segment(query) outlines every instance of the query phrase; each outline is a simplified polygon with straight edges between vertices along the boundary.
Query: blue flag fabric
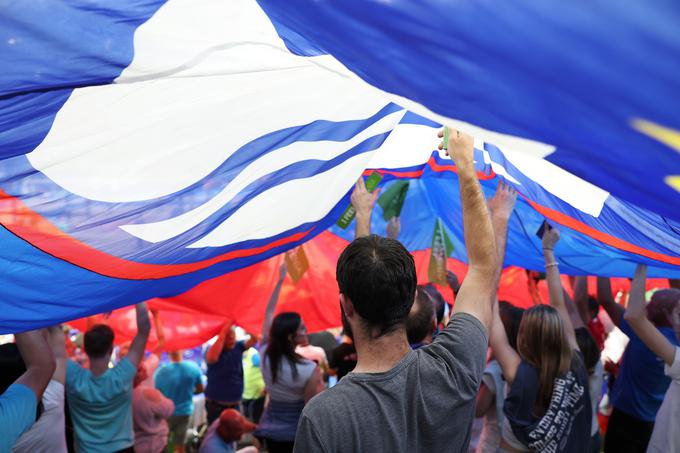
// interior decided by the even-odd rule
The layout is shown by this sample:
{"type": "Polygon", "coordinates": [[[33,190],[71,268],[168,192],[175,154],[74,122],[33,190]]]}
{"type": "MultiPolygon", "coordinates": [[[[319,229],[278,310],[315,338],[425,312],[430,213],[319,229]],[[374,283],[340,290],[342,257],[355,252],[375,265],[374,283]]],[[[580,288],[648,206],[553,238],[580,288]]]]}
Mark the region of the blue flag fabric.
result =
{"type": "MultiPolygon", "coordinates": [[[[543,2],[443,1],[429,0],[415,3],[407,0],[334,2],[305,0],[258,0],[284,37],[292,33],[296,38],[285,41],[294,52],[330,53],[358,75],[376,87],[411,100],[444,117],[466,123],[469,131],[480,137],[479,129],[535,141],[536,152],[568,171],[636,205],[680,221],[680,118],[677,114],[680,101],[680,3],[666,1],[650,5],[644,2],[607,0],[593,4],[579,1],[556,4],[543,2]],[[301,45],[300,35],[308,41],[301,45]]],[[[489,141],[501,146],[500,138],[489,141]]]]}
{"type": "MultiPolygon", "coordinates": [[[[411,251],[430,247],[433,218],[441,218],[455,246],[455,257],[465,260],[454,164],[435,152],[438,117],[407,100],[395,98],[374,87],[406,96],[446,116],[477,125],[477,162],[485,190],[491,194],[499,177],[516,187],[523,197],[511,225],[507,263],[538,269],[542,266],[534,231],[545,217],[564,228],[562,271],[573,274],[630,275],[635,262],[648,262],[651,276],[680,276],[679,226],[672,209],[677,197],[659,177],[677,173],[677,154],[662,154],[660,145],[623,134],[619,139],[647,153],[651,165],[640,165],[606,140],[621,133],[613,115],[641,102],[641,93],[632,91],[618,100],[619,110],[600,92],[588,102],[601,113],[596,122],[563,107],[550,114],[556,94],[572,93],[575,100],[591,89],[546,88],[545,72],[523,71],[531,92],[520,90],[508,69],[528,55],[502,60],[509,66],[474,72],[472,54],[489,65],[494,49],[473,45],[462,37],[476,36],[488,44],[505,41],[509,52],[519,43],[477,35],[474,27],[441,48],[455,56],[433,66],[426,43],[442,24],[437,17],[427,30],[424,15],[398,2],[382,16],[373,14],[384,7],[370,4],[364,13],[346,4],[317,3],[308,10],[319,12],[318,23],[308,24],[303,2],[290,1],[290,17],[280,17],[281,6],[272,2],[205,0],[199,2],[118,0],[97,2],[72,0],[61,2],[4,2],[0,18],[0,126],[0,332],[14,332],[61,322],[149,299],[181,294],[203,281],[252,264],[299,245],[332,226],[349,202],[349,189],[366,168],[377,168],[389,178],[413,179],[404,208],[404,241],[411,251]],[[365,57],[373,55],[376,64],[392,53],[396,66],[411,46],[413,62],[398,68],[386,63],[379,78],[365,57]],[[451,65],[469,69],[480,85],[453,83],[451,65]],[[397,27],[371,37],[376,48],[364,48],[366,33],[397,27]],[[338,31],[346,26],[342,39],[329,42],[327,32],[338,31]],[[578,136],[576,149],[565,146],[564,135],[578,136]],[[490,88],[506,82],[503,97],[490,88]],[[591,131],[571,127],[591,120],[591,131]],[[523,140],[489,132],[483,128],[520,136],[523,140]],[[627,171],[635,165],[644,184],[627,171]],[[361,81],[329,53],[371,84],[361,81]],[[406,34],[396,33],[409,20],[406,34]],[[412,107],[428,117],[406,110],[412,107]]],[[[641,108],[640,119],[675,128],[671,119],[641,108]]],[[[525,9],[507,16],[508,26],[520,27],[525,9]]],[[[635,123],[654,136],[673,137],[646,123],[635,123]]],[[[575,54],[570,71],[582,69],[575,54]]],[[[654,85],[661,91],[676,81],[654,85]]],[[[648,67],[652,80],[659,66],[648,67]]]]}

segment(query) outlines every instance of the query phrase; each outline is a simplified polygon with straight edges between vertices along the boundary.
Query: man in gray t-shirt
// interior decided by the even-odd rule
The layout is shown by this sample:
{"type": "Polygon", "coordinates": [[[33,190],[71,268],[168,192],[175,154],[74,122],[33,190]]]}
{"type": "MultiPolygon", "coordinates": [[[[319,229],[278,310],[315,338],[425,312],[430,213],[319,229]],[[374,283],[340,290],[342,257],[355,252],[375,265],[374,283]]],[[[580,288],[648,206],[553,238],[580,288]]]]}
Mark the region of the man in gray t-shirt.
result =
{"type": "Polygon", "coordinates": [[[353,333],[357,354],[357,367],[334,387],[314,397],[306,406],[299,422],[295,446],[295,452],[343,452],[352,451],[393,452],[468,451],[475,401],[485,364],[489,328],[499,277],[499,250],[504,247],[505,232],[516,194],[502,183],[489,204],[491,216],[477,178],[473,160],[473,139],[453,129],[449,135],[448,148],[457,166],[463,213],[464,232],[469,264],[468,272],[458,294],[452,319],[432,344],[412,351],[407,340],[405,321],[415,298],[416,276],[413,258],[399,242],[373,235],[365,237],[369,232],[370,216],[375,196],[366,192],[362,179],[358,182],[352,197],[352,203],[357,213],[357,239],[348,246],[339,258],[336,272],[340,293],[340,303],[345,329],[353,333]],[[504,232],[496,238],[493,230],[504,232]]]}

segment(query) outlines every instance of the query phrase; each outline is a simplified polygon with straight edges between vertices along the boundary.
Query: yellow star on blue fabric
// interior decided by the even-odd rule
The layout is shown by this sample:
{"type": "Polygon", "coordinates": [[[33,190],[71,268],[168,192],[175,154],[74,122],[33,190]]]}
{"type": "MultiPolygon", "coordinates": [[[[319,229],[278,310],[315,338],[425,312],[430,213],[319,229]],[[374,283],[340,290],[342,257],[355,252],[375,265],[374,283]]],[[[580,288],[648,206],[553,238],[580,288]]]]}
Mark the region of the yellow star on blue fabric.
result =
{"type": "MultiPolygon", "coordinates": [[[[665,127],[649,121],[641,119],[633,119],[632,124],[633,128],[661,142],[674,149],[680,153],[680,131],[665,127]]],[[[680,192],[680,175],[669,175],[664,178],[664,182],[677,191],[680,192]]]]}

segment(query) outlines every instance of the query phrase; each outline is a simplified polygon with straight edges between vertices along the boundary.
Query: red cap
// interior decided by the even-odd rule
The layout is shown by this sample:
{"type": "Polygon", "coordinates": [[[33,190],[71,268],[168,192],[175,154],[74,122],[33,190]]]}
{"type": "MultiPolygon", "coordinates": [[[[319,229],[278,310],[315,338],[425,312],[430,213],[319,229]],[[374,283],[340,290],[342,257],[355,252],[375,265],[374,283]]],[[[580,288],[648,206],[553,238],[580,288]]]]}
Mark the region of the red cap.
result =
{"type": "Polygon", "coordinates": [[[249,421],[235,409],[225,409],[221,414],[219,420],[218,432],[221,438],[227,442],[238,441],[244,433],[253,431],[257,426],[257,425],[249,421]]]}

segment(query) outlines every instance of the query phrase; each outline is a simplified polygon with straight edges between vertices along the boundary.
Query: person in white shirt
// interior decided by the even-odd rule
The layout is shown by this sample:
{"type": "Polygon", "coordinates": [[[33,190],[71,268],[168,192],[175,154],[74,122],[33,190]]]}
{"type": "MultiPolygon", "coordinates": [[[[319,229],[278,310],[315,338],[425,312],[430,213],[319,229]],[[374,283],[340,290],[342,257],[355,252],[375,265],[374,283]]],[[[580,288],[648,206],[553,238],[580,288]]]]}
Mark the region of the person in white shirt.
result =
{"type": "MultiPolygon", "coordinates": [[[[637,266],[631,287],[628,305],[624,317],[631,327],[648,348],[665,362],[665,374],[672,379],[657,415],[652,436],[648,445],[647,453],[675,453],[680,452],[680,390],[680,347],[675,346],[663,335],[659,331],[647,317],[645,302],[645,289],[647,266],[641,264],[637,266]]],[[[671,325],[679,338],[680,336],[680,289],[664,289],[654,293],[652,297],[657,301],[662,301],[671,325]]]]}

